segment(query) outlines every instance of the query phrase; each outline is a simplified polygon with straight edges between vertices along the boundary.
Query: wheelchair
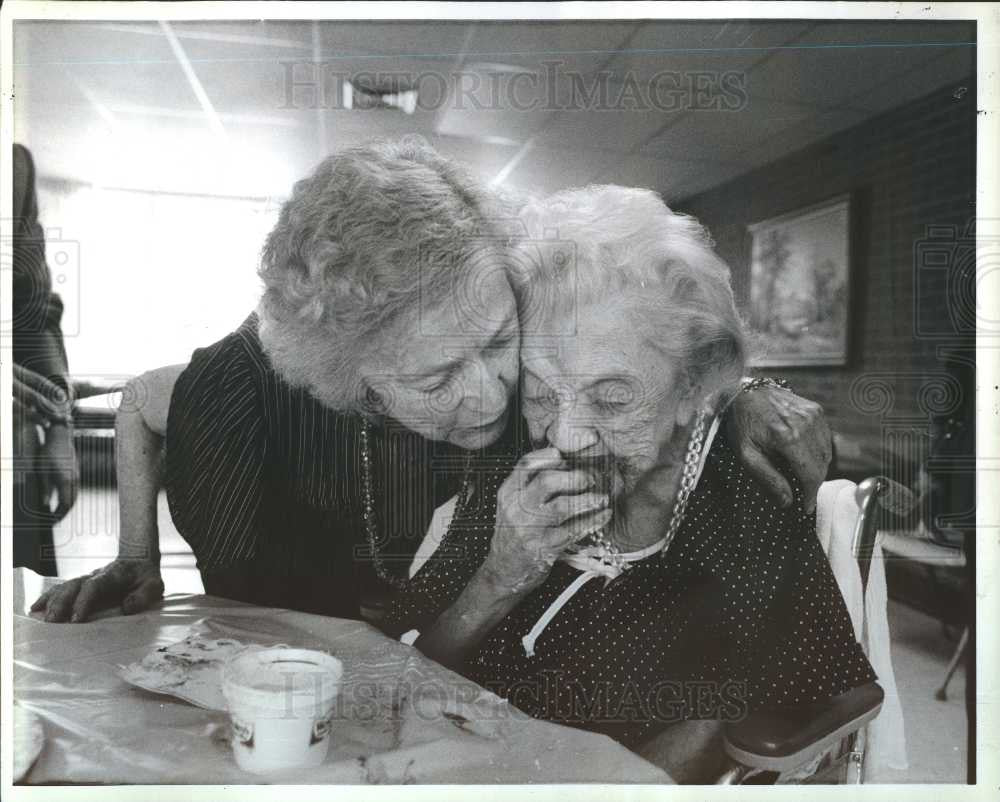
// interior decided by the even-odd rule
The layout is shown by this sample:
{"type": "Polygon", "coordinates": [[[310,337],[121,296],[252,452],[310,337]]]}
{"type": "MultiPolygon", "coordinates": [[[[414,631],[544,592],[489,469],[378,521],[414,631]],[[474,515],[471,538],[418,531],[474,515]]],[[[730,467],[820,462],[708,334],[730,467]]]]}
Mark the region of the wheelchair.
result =
{"type": "MultiPolygon", "coordinates": [[[[870,683],[823,702],[800,706],[763,709],[723,728],[723,742],[728,766],[715,783],[726,785],[775,781],[781,776],[791,776],[802,784],[863,784],[866,774],[865,756],[869,725],[881,712],[886,694],[878,683],[870,683]],[[798,776],[804,767],[809,771],[803,776],[798,776]]],[[[905,515],[915,506],[917,499],[911,491],[886,477],[878,476],[866,479],[856,486],[854,497],[858,510],[850,547],[860,575],[862,606],[871,573],[881,507],[894,515],[905,515]]],[[[859,616],[862,632],[856,632],[859,642],[865,644],[866,615],[863,606],[859,616]]]]}

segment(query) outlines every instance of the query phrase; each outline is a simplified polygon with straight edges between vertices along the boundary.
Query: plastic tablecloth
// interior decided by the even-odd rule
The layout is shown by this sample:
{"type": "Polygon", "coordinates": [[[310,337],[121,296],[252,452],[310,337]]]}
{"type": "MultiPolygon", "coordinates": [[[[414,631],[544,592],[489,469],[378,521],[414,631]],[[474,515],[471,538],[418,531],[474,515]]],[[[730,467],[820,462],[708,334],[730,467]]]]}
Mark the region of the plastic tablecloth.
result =
{"type": "Polygon", "coordinates": [[[51,624],[27,613],[42,580],[24,569],[14,570],[14,700],[41,718],[47,742],[24,783],[188,784],[331,783],[670,783],[669,775],[607,737],[530,718],[491,693],[362,622],[252,606],[210,596],[170,595],[152,611],[129,617],[110,614],[84,624],[51,624]],[[118,667],[141,659],[152,650],[184,638],[193,629],[249,642],[325,649],[345,662],[345,678],[328,757],[321,767],[264,777],[241,772],[231,755],[228,715],[130,686],[117,676],[118,667]]]}

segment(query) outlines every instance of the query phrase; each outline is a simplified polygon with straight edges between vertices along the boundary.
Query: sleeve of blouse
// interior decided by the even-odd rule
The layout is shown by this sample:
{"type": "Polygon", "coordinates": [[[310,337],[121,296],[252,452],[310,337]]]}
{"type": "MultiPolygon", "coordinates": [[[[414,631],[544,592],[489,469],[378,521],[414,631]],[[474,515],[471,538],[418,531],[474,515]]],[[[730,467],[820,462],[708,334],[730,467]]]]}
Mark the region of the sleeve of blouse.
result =
{"type": "Polygon", "coordinates": [[[12,229],[12,309],[14,317],[12,350],[15,361],[47,378],[66,391],[71,391],[65,346],[61,326],[63,307],[60,297],[52,291],[52,277],[45,255],[45,233],[39,218],[34,165],[30,152],[16,142],[13,147],[13,191],[14,199],[12,229]]]}
{"type": "Polygon", "coordinates": [[[738,672],[746,682],[746,699],[751,710],[764,705],[801,704],[827,699],[874,680],[876,676],[855,637],[851,619],[831,568],[815,531],[815,515],[805,513],[801,505],[801,488],[795,485],[797,502],[788,510],[777,509],[755,488],[749,490],[743,500],[749,501],[751,513],[745,517],[755,523],[744,533],[743,551],[747,581],[732,598],[737,626],[730,629],[738,672]]]}
{"type": "MultiPolygon", "coordinates": [[[[427,559],[406,587],[395,596],[380,626],[391,637],[397,638],[411,630],[424,630],[434,622],[456,599],[475,573],[487,555],[492,537],[495,514],[495,497],[491,503],[484,503],[479,511],[458,510],[436,550],[427,559]]],[[[404,642],[411,642],[416,638],[407,638],[404,642]]]]}
{"type": "Polygon", "coordinates": [[[252,558],[262,532],[262,478],[266,457],[263,412],[259,382],[259,368],[247,351],[241,338],[235,333],[208,347],[196,350],[175,384],[169,407],[166,440],[165,481],[170,512],[177,529],[193,549],[200,570],[226,567],[252,558]]]}

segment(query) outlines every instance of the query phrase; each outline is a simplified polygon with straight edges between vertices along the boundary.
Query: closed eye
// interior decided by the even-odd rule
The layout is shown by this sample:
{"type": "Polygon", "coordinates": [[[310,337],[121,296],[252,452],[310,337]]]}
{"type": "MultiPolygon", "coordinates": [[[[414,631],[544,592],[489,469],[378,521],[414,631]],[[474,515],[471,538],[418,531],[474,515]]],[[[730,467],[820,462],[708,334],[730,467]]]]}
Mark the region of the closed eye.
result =
{"type": "Polygon", "coordinates": [[[599,389],[591,395],[593,405],[599,410],[606,413],[615,413],[631,408],[637,399],[637,391],[631,383],[618,379],[599,382],[599,389]]]}
{"type": "Polygon", "coordinates": [[[439,381],[430,387],[422,388],[422,392],[430,394],[438,393],[448,387],[458,374],[460,366],[456,365],[439,381]]]}
{"type": "Polygon", "coordinates": [[[600,399],[596,399],[593,404],[603,412],[613,413],[625,410],[630,406],[630,402],[626,401],[620,401],[600,399]]]}

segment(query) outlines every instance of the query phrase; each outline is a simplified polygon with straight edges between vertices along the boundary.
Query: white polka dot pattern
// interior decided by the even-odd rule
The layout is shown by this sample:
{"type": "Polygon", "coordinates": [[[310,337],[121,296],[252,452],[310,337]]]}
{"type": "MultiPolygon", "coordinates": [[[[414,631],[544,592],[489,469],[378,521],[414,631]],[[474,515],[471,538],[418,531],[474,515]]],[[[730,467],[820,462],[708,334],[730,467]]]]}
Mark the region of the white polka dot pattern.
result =
{"type": "MultiPolygon", "coordinates": [[[[463,669],[467,675],[533,716],[602,732],[630,746],[685,718],[738,718],[761,705],[809,703],[825,699],[876,679],[854,635],[846,607],[815,533],[815,515],[803,513],[800,488],[795,486],[796,502],[788,511],[777,508],[747,475],[720,431],[688,508],[687,517],[664,560],[657,555],[635,562],[631,569],[606,585],[602,578],[582,585],[545,628],[528,657],[521,640],[556,597],[581,573],[565,563],[557,562],[548,578],[491,632],[463,669]]],[[[493,530],[496,491],[503,472],[486,475],[478,493],[483,508],[458,514],[441,544],[462,547],[462,558],[430,559],[391,608],[384,626],[397,634],[411,628],[423,630],[456,598],[487,554],[493,530]]]]}

